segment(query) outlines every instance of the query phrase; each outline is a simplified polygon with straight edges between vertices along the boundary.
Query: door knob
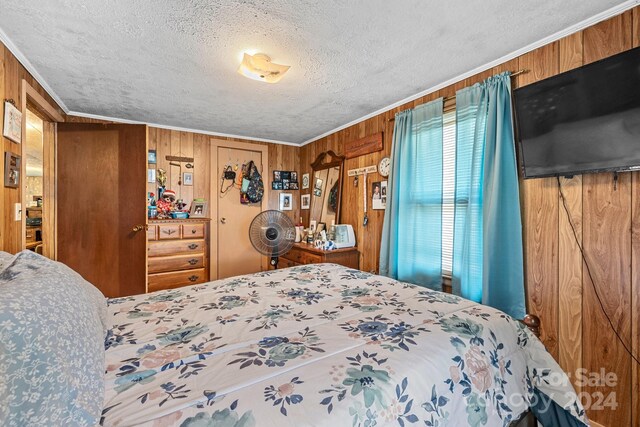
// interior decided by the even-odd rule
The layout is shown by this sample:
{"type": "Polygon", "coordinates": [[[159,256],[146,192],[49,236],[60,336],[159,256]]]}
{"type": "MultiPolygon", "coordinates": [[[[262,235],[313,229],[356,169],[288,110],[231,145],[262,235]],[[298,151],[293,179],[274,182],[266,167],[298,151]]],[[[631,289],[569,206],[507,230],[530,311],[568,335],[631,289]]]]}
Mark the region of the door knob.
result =
{"type": "Polygon", "coordinates": [[[226,218],[222,217],[224,218],[221,218],[220,222],[223,224],[226,224],[226,218]]]}
{"type": "Polygon", "coordinates": [[[132,230],[133,232],[137,232],[142,231],[147,229],[147,226],[145,225],[135,225],[132,230]]]}

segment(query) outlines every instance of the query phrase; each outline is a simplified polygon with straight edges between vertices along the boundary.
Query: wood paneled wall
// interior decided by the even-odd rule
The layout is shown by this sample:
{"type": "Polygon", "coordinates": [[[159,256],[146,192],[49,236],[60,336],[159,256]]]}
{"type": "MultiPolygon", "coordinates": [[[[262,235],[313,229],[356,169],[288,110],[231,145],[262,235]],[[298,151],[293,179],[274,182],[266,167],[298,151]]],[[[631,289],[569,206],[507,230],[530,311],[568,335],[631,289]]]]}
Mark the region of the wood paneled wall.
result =
{"type": "MultiPolygon", "coordinates": [[[[175,191],[178,198],[182,197],[186,203],[190,203],[193,198],[203,198],[209,201],[211,185],[219,185],[219,178],[216,171],[212,169],[210,164],[211,154],[210,149],[212,140],[233,141],[257,145],[264,145],[268,146],[269,163],[266,171],[263,171],[262,176],[265,187],[271,188],[272,170],[298,170],[300,163],[300,147],[234,138],[213,136],[204,134],[153,127],[149,127],[149,135],[148,148],[157,150],[157,163],[156,168],[163,168],[167,173],[167,182],[166,187],[175,191]],[[194,173],[193,186],[179,186],[180,168],[175,166],[170,166],[166,159],[167,155],[190,157],[194,157],[194,169],[187,169],[183,163],[182,172],[190,172],[194,173]]],[[[293,210],[284,212],[295,222],[299,217],[299,191],[290,190],[294,197],[293,210]]],[[[268,209],[278,209],[280,191],[269,190],[268,209]]],[[[71,122],[104,123],[108,122],[75,116],[67,116],[67,121],[71,122]]],[[[148,191],[157,193],[157,184],[147,184],[148,191]]]]}
{"type": "MultiPolygon", "coordinates": [[[[542,322],[542,340],[550,352],[574,380],[576,369],[583,368],[596,373],[602,368],[617,375],[617,385],[613,387],[586,387],[580,391],[587,392],[594,403],[600,391],[605,397],[612,392],[616,393],[617,409],[588,410],[590,418],[606,426],[640,426],[640,369],[626,352],[606,320],[594,291],[595,286],[606,310],[626,345],[640,358],[640,230],[640,172],[620,174],[615,190],[612,174],[594,174],[560,179],[569,215],[565,212],[555,178],[522,180],[520,185],[524,232],[526,283],[528,311],[539,316],[542,322]],[[584,248],[595,284],[591,283],[587,269],[582,260],[569,219],[574,226],[578,240],[584,248]]],[[[448,87],[386,112],[302,147],[300,155],[301,173],[311,173],[309,165],[320,152],[331,149],[340,154],[344,143],[384,130],[384,151],[348,160],[344,170],[376,164],[390,152],[395,113],[438,98],[454,95],[457,90],[483,80],[499,72],[525,68],[531,71],[513,79],[514,89],[640,45],[640,7],[631,10],[448,87]]],[[[368,211],[369,226],[363,227],[363,202],[362,187],[354,188],[353,178],[346,178],[343,187],[342,222],[354,224],[361,256],[360,269],[377,272],[383,211],[368,211]]],[[[383,180],[379,175],[373,173],[368,182],[383,180]]],[[[307,222],[308,211],[301,211],[307,222]]]]}
{"type": "MultiPolygon", "coordinates": [[[[219,186],[220,178],[210,164],[210,154],[211,140],[226,140],[247,143],[257,145],[267,145],[269,149],[269,162],[262,174],[264,185],[270,188],[273,170],[298,170],[300,149],[298,147],[230,138],[216,137],[202,134],[149,127],[149,149],[156,149],[158,162],[157,167],[167,171],[167,188],[176,191],[177,197],[182,197],[186,203],[190,203],[193,198],[210,198],[210,185],[219,186]],[[178,186],[180,168],[173,166],[164,158],[168,155],[194,157],[194,169],[190,170],[185,168],[183,163],[182,172],[193,172],[194,176],[193,186],[178,186]]],[[[299,202],[298,191],[292,190],[287,191],[294,194],[293,210],[284,212],[294,221],[299,217],[299,202]]],[[[278,209],[280,191],[270,190],[268,205],[270,209],[278,209]]],[[[149,184],[149,191],[157,192],[157,185],[149,184]]]]}
{"type": "MultiPolygon", "coordinates": [[[[4,99],[13,99],[17,108],[22,109],[22,79],[26,80],[29,84],[53,106],[57,107],[59,113],[63,114],[62,110],[58,108],[56,103],[35,80],[4,45],[0,42],[0,130],[3,126],[4,108],[4,99]]],[[[0,228],[0,249],[14,253],[21,250],[22,240],[21,234],[22,230],[21,221],[14,221],[14,203],[21,203],[21,194],[22,188],[5,188],[2,179],[0,193],[0,211],[4,217],[0,228]]],[[[9,151],[20,154],[22,146],[2,137],[0,131],[0,139],[2,143],[2,159],[0,163],[0,178],[4,176],[4,152],[9,151]]],[[[22,176],[21,184],[25,183],[22,176]]]]}

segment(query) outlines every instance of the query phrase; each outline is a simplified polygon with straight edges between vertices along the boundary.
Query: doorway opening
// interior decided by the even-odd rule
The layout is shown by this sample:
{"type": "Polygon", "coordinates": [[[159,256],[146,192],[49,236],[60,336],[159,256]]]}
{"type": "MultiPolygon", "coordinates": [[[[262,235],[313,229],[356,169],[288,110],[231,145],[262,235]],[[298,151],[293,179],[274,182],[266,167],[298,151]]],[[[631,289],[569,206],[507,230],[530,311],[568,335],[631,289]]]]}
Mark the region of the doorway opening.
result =
{"type": "Polygon", "coordinates": [[[24,160],[25,166],[25,177],[24,186],[25,196],[24,206],[26,214],[25,248],[36,252],[40,254],[44,253],[44,240],[42,227],[44,196],[44,120],[36,113],[27,107],[26,122],[26,140],[24,160]]]}
{"type": "Polygon", "coordinates": [[[21,170],[21,201],[23,214],[22,219],[22,248],[34,251],[51,259],[56,259],[56,195],[55,178],[56,156],[56,124],[65,120],[59,110],[50,103],[36,89],[23,79],[22,84],[22,101],[21,110],[23,115],[22,128],[23,142],[21,146],[22,165],[21,170]]]}

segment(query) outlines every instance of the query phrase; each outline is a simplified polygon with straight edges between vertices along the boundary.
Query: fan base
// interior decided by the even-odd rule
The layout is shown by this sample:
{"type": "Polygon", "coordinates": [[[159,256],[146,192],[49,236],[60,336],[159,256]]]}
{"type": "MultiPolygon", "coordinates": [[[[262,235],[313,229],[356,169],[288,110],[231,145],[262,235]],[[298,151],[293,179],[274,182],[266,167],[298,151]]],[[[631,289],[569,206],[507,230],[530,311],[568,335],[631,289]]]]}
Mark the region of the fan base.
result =
{"type": "Polygon", "coordinates": [[[271,257],[270,262],[271,266],[273,266],[275,270],[276,269],[278,268],[278,261],[279,261],[278,257],[271,257]]]}

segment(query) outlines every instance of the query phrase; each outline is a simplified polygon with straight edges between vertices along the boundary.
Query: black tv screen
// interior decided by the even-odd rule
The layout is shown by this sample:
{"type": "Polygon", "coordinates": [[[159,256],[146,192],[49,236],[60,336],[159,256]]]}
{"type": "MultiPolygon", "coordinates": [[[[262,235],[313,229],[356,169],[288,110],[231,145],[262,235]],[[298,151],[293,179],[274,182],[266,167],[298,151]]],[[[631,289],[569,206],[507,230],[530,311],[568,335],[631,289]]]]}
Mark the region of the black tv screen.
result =
{"type": "Polygon", "coordinates": [[[566,176],[591,172],[640,170],[640,47],[515,90],[514,97],[520,160],[524,177],[566,176]]]}

